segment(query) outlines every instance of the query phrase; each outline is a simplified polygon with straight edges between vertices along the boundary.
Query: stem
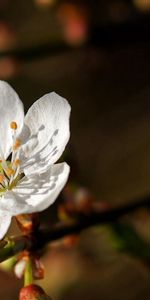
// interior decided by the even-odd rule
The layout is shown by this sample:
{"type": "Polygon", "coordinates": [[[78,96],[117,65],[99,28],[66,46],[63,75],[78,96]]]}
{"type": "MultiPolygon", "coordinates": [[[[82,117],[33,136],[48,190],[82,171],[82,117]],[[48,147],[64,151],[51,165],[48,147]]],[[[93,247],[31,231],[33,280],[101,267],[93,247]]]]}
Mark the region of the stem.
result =
{"type": "Polygon", "coordinates": [[[28,258],[27,261],[26,267],[24,275],[24,286],[25,286],[29,285],[33,283],[33,276],[32,267],[32,263],[30,258],[28,258]]]}
{"type": "Polygon", "coordinates": [[[27,236],[16,236],[11,238],[11,237],[1,241],[0,244],[0,262],[2,262],[11,257],[21,252],[26,249],[29,249],[33,243],[27,236]]]}

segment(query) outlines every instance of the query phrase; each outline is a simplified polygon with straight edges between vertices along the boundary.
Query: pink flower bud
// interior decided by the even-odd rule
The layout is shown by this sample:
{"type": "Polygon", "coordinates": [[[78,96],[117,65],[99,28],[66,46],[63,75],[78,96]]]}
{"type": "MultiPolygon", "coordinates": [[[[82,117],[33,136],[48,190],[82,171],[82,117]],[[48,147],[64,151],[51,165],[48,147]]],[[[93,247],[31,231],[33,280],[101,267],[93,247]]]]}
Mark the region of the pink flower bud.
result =
{"type": "Polygon", "coordinates": [[[20,290],[19,299],[20,300],[52,300],[44,291],[40,286],[34,284],[30,284],[30,285],[24,287],[20,290]]]}

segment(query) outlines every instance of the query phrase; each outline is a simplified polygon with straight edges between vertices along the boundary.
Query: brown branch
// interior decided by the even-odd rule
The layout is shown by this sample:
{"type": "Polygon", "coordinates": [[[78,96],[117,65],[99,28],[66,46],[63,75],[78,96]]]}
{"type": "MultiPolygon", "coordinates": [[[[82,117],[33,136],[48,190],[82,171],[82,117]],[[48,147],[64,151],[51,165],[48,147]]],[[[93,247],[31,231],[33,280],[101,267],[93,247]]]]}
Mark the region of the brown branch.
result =
{"type": "Polygon", "coordinates": [[[6,246],[3,240],[0,245],[0,262],[1,262],[14,255],[21,252],[21,251],[26,250],[32,251],[41,249],[50,242],[60,239],[64,237],[75,233],[79,233],[83,230],[91,226],[103,224],[107,224],[115,222],[120,218],[125,215],[133,212],[137,209],[143,207],[150,207],[150,197],[147,197],[131,204],[130,204],[116,208],[110,209],[106,211],[102,211],[95,208],[91,214],[86,216],[87,215],[79,215],[77,220],[69,224],[59,223],[53,226],[49,229],[40,229],[32,236],[22,236],[12,237],[6,240],[6,246]]]}

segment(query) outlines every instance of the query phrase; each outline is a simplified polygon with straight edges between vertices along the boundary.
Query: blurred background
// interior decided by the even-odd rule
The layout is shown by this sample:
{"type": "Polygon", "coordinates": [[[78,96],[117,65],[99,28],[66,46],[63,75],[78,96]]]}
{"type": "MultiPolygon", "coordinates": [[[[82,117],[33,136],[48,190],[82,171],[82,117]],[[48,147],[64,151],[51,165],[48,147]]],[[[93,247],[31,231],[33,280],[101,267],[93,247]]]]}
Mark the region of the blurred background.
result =
{"type": "MultiPolygon", "coordinates": [[[[75,184],[78,201],[90,195],[97,203],[101,203],[102,210],[108,207],[116,207],[123,204],[130,203],[136,199],[150,194],[150,0],[64,0],[0,0],[0,78],[9,82],[18,93],[24,104],[26,111],[35,100],[50,91],[54,91],[68,99],[72,107],[71,126],[71,139],[64,158],[72,165],[72,173],[68,186],[71,190],[75,184]]],[[[54,300],[78,299],[97,300],[133,300],[150,299],[150,245],[150,214],[148,210],[142,209],[123,219],[123,222],[113,225],[96,227],[82,233],[81,237],[71,237],[60,242],[49,246],[47,253],[43,257],[43,262],[46,267],[46,277],[40,283],[54,300]]],[[[1,271],[0,276],[0,298],[5,299],[17,299],[17,294],[21,283],[15,279],[13,274],[1,271]]],[[[42,214],[43,222],[49,226],[57,216],[57,206],[68,193],[67,189],[54,206],[42,214]]]]}

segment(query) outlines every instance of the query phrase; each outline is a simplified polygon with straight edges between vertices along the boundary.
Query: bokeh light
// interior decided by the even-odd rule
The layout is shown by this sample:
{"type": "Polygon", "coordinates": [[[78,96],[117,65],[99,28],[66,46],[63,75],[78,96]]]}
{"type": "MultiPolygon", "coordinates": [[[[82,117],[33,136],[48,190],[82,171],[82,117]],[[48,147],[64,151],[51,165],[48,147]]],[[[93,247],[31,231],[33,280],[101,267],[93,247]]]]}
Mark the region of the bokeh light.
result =
{"type": "Polygon", "coordinates": [[[43,7],[44,7],[47,8],[45,7],[53,6],[56,2],[58,0],[34,0],[34,1],[38,6],[42,8],[43,7]]]}
{"type": "Polygon", "coordinates": [[[20,65],[19,61],[15,60],[16,59],[9,57],[5,57],[7,58],[0,58],[0,77],[1,79],[6,80],[10,79],[14,77],[18,74],[19,74],[20,70],[20,65]]]}
{"type": "Polygon", "coordinates": [[[64,3],[58,7],[57,17],[62,27],[63,37],[66,42],[71,45],[80,45],[84,43],[87,40],[88,36],[88,30],[89,26],[88,15],[86,10],[84,6],[76,5],[74,4],[64,3]]]}
{"type": "Polygon", "coordinates": [[[0,51],[8,50],[14,48],[16,45],[16,34],[14,30],[5,22],[2,22],[1,20],[0,25],[0,51]]]}
{"type": "Polygon", "coordinates": [[[147,12],[145,11],[150,11],[150,0],[133,0],[133,1],[135,5],[139,10],[143,11],[147,12]]]}

